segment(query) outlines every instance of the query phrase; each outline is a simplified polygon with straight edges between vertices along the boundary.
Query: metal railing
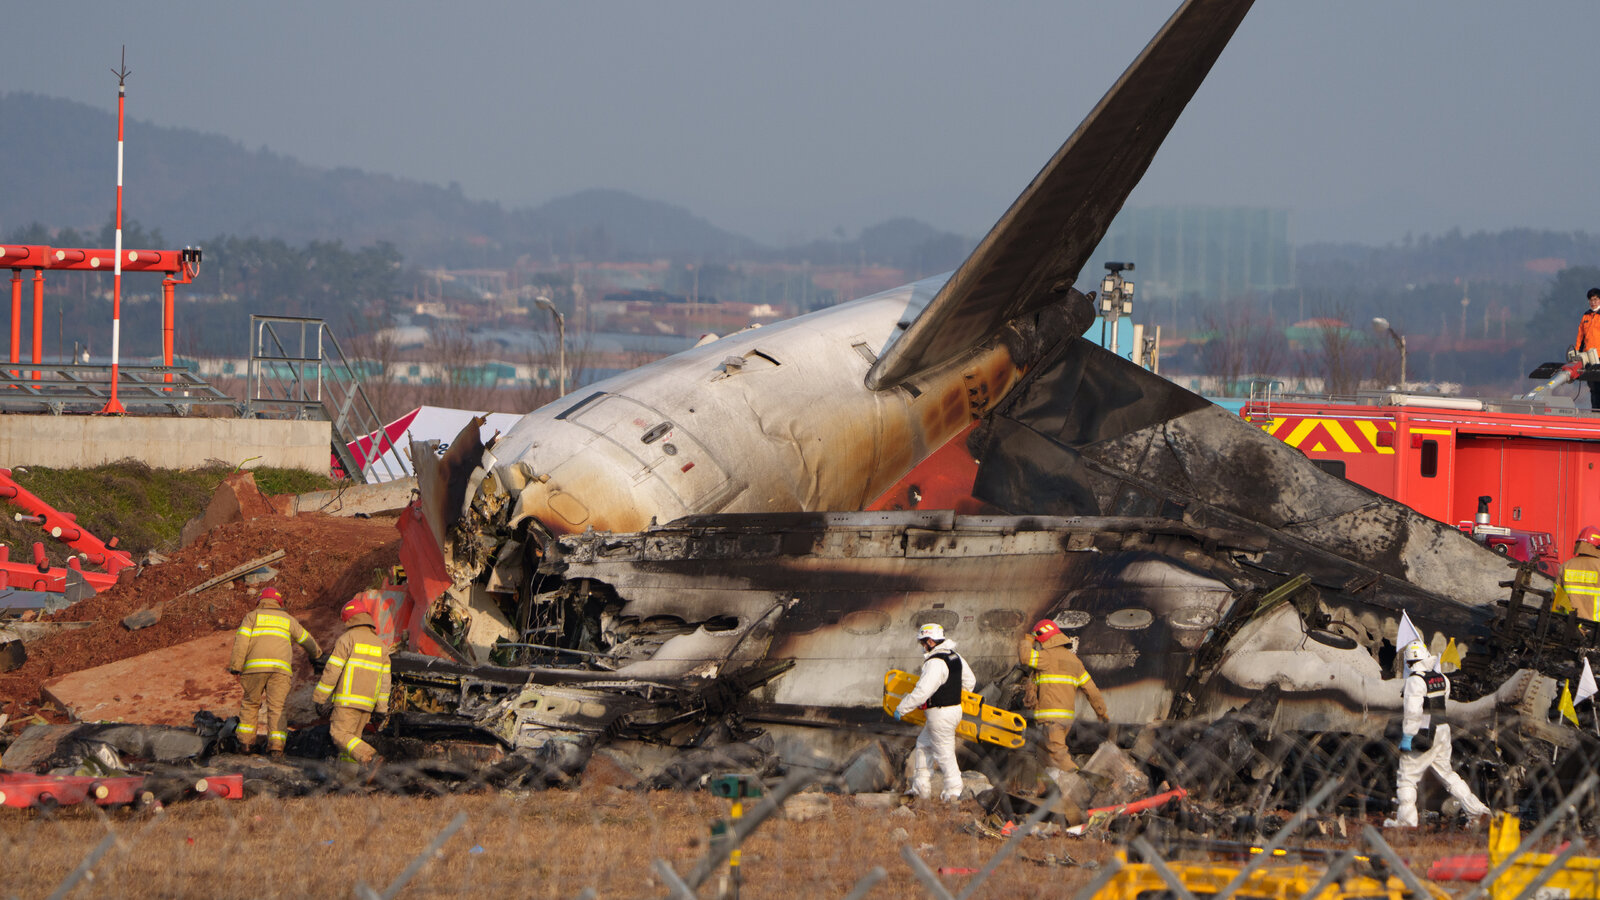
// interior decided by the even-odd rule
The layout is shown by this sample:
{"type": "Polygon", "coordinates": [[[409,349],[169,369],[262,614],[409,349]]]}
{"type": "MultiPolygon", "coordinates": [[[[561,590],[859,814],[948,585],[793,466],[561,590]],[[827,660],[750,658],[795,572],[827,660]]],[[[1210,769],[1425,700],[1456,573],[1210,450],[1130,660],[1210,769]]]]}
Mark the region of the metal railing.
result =
{"type": "MultiPolygon", "coordinates": [[[[11,412],[88,413],[99,412],[110,398],[111,366],[63,363],[25,364],[9,363],[0,373],[0,411],[11,412]]],[[[198,405],[238,407],[237,401],[196,376],[187,368],[161,365],[133,365],[119,364],[118,393],[120,402],[127,408],[188,414],[198,405]]]]}
{"type": "Polygon", "coordinates": [[[367,481],[380,472],[384,481],[406,476],[399,450],[383,429],[385,424],[361,387],[361,379],[325,321],[319,318],[252,315],[246,415],[255,416],[277,415],[303,419],[327,419],[332,425],[332,452],[344,470],[354,480],[367,481]],[[373,444],[358,458],[348,445],[373,434],[373,444]]]}
{"type": "Polygon", "coordinates": [[[1283,389],[1283,382],[1275,380],[1261,379],[1253,379],[1250,383],[1248,399],[1241,411],[1241,417],[1252,424],[1270,421],[1272,417],[1272,401],[1275,393],[1281,396],[1283,389]]]}

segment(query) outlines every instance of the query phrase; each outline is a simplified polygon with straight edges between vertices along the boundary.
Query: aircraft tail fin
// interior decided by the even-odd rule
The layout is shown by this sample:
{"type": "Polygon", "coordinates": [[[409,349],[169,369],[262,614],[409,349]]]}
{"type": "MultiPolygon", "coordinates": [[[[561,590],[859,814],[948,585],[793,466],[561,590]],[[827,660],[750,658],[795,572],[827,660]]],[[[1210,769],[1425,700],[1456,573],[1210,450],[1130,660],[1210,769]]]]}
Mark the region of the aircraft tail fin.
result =
{"type": "Polygon", "coordinates": [[[921,314],[873,366],[865,381],[870,390],[885,389],[988,340],[1009,322],[1068,298],[1073,282],[1251,5],[1253,0],[1186,0],[1011,206],[921,314]]]}

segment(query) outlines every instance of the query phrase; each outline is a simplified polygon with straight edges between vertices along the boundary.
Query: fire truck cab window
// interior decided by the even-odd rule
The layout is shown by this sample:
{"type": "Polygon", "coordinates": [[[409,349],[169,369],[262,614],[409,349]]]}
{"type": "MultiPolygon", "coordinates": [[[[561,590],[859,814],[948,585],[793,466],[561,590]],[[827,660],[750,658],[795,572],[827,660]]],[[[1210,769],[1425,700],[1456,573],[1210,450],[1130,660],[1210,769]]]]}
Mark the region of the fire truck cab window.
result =
{"type": "Polygon", "coordinates": [[[1434,440],[1424,440],[1421,447],[1420,468],[1421,477],[1432,478],[1438,475],[1438,442],[1434,440]]]}

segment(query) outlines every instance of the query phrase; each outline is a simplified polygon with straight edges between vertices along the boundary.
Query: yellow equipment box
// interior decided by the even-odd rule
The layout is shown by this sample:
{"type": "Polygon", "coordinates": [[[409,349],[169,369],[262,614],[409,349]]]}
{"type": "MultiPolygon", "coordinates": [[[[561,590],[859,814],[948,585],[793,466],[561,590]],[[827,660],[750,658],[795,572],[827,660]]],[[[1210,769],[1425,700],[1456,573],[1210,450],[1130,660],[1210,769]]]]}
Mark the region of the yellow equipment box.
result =
{"type": "MultiPolygon", "coordinates": [[[[1537,897],[1588,898],[1600,898],[1600,858],[1573,856],[1535,893],[1537,897]]],[[[1548,853],[1526,853],[1515,861],[1490,887],[1490,897],[1494,900],[1511,900],[1521,894],[1534,878],[1558,854],[1548,853]]],[[[1491,869],[1514,854],[1521,841],[1518,817],[1501,813],[1490,823],[1489,852],[1491,869]]]]}
{"type": "MultiPolygon", "coordinates": [[[[963,720],[957,725],[957,735],[969,741],[993,744],[1010,749],[1019,749],[1025,745],[1026,720],[1020,714],[986,704],[981,696],[975,693],[962,691],[963,720]]],[[[913,690],[918,680],[918,676],[901,670],[889,670],[885,676],[884,711],[891,717],[902,698],[913,690]]],[[[922,710],[916,709],[905,715],[901,720],[920,725],[926,721],[922,710]]]]}
{"type": "MultiPolygon", "coordinates": [[[[1326,869],[1304,864],[1291,866],[1265,866],[1252,874],[1233,896],[1239,900],[1281,900],[1285,898],[1306,898],[1326,869]]],[[[1156,896],[1172,896],[1172,889],[1149,864],[1133,863],[1124,865],[1095,896],[1095,900],[1134,900],[1156,896]]],[[[1417,900],[1398,876],[1391,875],[1381,882],[1371,877],[1349,876],[1323,889],[1315,900],[1417,900]]],[[[1198,897],[1214,895],[1230,882],[1243,867],[1218,863],[1173,861],[1167,865],[1189,890],[1198,897]]],[[[1424,883],[1433,896],[1424,900],[1448,900],[1449,894],[1430,884],[1424,883]]],[[[1125,854],[1119,851],[1118,858],[1125,862],[1125,854]]]]}

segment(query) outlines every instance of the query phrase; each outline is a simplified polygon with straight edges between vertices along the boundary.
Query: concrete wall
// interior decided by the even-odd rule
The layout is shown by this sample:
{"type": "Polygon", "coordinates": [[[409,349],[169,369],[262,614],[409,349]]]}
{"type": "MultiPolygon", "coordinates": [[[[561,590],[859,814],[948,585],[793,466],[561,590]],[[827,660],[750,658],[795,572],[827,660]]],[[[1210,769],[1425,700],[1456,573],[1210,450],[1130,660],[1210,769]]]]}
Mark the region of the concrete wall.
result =
{"type": "Polygon", "coordinates": [[[37,465],[54,468],[83,468],[133,457],[157,468],[184,469],[200,467],[214,461],[251,468],[266,466],[302,469],[327,474],[330,468],[331,424],[325,421],[306,421],[178,417],[88,416],[0,414],[0,467],[37,465]]]}

